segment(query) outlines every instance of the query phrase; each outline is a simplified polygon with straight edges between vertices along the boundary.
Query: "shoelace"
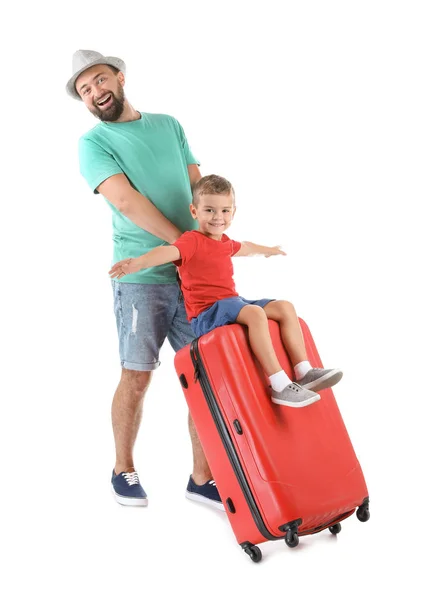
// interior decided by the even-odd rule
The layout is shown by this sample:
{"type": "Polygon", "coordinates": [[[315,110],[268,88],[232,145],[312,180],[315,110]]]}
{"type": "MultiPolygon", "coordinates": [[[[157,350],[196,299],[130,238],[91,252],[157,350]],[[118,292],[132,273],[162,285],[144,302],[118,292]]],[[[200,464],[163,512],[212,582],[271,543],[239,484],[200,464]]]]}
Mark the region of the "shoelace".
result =
{"type": "Polygon", "coordinates": [[[208,483],[211,485],[216,486],[215,480],[210,480],[208,483]]]}
{"type": "Polygon", "coordinates": [[[137,472],[133,471],[135,472],[127,473],[123,473],[123,476],[126,480],[129,486],[131,486],[139,483],[139,480],[137,472]]]}
{"type": "MultiPolygon", "coordinates": [[[[298,384],[293,382],[287,386],[288,388],[292,389],[297,392],[301,391],[304,388],[298,384]]],[[[273,389],[272,386],[268,385],[269,389],[271,390],[273,389]]],[[[285,387],[284,389],[286,389],[285,387]]]]}
{"type": "Polygon", "coordinates": [[[288,385],[289,388],[297,392],[301,391],[303,389],[299,384],[293,383],[288,385]]]}

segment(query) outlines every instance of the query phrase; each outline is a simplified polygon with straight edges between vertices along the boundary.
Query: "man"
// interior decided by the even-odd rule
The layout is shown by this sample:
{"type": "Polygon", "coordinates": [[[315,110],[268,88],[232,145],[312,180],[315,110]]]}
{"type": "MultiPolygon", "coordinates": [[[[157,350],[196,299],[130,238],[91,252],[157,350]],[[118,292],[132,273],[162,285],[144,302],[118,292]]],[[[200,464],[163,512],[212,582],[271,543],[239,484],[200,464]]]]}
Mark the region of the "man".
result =
{"type": "MultiPolygon", "coordinates": [[[[138,256],[155,247],[172,243],[185,231],[196,227],[188,209],[192,198],[191,186],[201,178],[198,163],[191,151],[182,128],[176,119],[167,115],[141,113],[134,109],[124,95],[126,65],[121,59],[86,50],[78,50],[73,57],[73,74],[66,86],[69,95],[84,102],[89,111],[102,122],[81,137],[79,145],[80,169],[94,193],[103,195],[113,212],[114,262],[130,256],[138,256]]],[[[150,383],[152,371],[159,366],[159,351],[166,337],[175,351],[190,343],[194,336],[186,317],[184,302],[178,285],[175,267],[171,264],[126,276],[122,282],[112,282],[122,370],[120,382],[113,398],[112,419],[116,451],[116,462],[112,474],[113,491],[118,502],[125,505],[147,505],[148,499],[134,466],[133,449],[141,421],[144,395],[150,383]]],[[[192,421],[189,414],[189,427],[193,451],[193,472],[189,479],[185,496],[224,509],[192,421]]]]}

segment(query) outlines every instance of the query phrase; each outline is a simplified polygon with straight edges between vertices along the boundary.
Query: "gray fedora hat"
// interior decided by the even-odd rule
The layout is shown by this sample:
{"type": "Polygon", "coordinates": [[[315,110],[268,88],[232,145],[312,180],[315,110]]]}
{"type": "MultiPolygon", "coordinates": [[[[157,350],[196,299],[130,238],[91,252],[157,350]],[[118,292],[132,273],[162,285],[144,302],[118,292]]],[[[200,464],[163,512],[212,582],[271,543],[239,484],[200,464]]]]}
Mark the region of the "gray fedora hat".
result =
{"type": "Polygon", "coordinates": [[[98,52],[90,50],[78,50],[73,54],[72,69],[73,74],[66,86],[66,90],[69,95],[76,99],[81,100],[81,99],[75,88],[75,83],[80,74],[91,67],[100,64],[106,64],[117,68],[125,74],[126,70],[126,64],[119,58],[108,56],[104,56],[98,52]]]}

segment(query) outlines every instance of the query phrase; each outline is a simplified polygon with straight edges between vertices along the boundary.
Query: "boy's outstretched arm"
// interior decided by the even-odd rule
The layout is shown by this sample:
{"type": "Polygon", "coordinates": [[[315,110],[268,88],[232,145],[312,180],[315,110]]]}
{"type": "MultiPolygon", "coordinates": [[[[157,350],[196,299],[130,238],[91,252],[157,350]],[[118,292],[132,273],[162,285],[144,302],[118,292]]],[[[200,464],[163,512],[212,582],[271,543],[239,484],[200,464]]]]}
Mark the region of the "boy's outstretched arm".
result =
{"type": "Polygon", "coordinates": [[[119,279],[128,274],[137,272],[141,270],[175,261],[181,258],[180,251],[174,246],[160,246],[136,258],[128,258],[120,261],[114,264],[109,272],[112,279],[115,278],[119,279]]]}
{"type": "Polygon", "coordinates": [[[286,255],[286,253],[282,250],[280,246],[270,247],[258,245],[251,242],[245,242],[247,241],[241,243],[241,248],[237,253],[233,255],[234,257],[243,256],[251,256],[262,255],[267,258],[271,256],[278,255],[286,255]]]}

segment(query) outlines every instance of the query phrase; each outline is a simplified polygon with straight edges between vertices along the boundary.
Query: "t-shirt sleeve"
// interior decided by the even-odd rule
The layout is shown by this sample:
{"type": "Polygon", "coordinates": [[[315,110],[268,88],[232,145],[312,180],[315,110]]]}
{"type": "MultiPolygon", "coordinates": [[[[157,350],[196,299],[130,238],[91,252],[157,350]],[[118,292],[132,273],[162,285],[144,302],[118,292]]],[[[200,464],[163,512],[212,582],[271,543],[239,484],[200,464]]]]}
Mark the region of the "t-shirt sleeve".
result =
{"type": "Polygon", "coordinates": [[[80,171],[83,176],[95,194],[98,194],[97,187],[108,178],[114,175],[124,173],[112,155],[95,142],[87,138],[81,138],[79,142],[79,153],[80,171]]]}
{"type": "Polygon", "coordinates": [[[192,164],[200,165],[200,162],[196,159],[191,150],[189,145],[183,128],[179,122],[175,119],[177,129],[179,137],[187,165],[192,164]]]}
{"type": "Polygon", "coordinates": [[[172,245],[176,247],[179,251],[181,256],[177,261],[173,261],[177,267],[183,266],[189,262],[197,250],[198,244],[198,240],[196,234],[192,232],[185,232],[172,245]]]}
{"type": "Polygon", "coordinates": [[[233,256],[240,250],[241,246],[241,242],[232,240],[230,240],[232,245],[232,249],[231,256],[233,256]]]}

